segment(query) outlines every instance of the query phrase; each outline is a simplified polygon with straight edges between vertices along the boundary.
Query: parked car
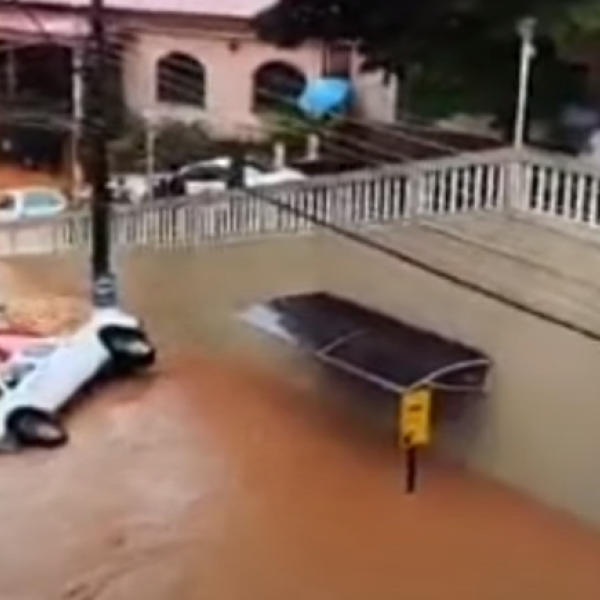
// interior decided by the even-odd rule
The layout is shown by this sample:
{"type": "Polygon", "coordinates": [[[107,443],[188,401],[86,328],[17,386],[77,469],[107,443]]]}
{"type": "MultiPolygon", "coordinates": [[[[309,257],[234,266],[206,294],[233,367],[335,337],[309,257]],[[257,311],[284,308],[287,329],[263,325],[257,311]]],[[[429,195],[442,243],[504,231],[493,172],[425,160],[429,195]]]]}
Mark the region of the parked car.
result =
{"type": "Polygon", "coordinates": [[[54,188],[32,187],[9,189],[0,191],[0,222],[13,222],[24,219],[55,217],[68,209],[68,200],[62,192],[54,188]]]}
{"type": "MultiPolygon", "coordinates": [[[[226,189],[230,174],[231,164],[231,157],[219,157],[212,159],[188,164],[182,167],[169,177],[162,179],[155,191],[155,197],[161,197],[172,195],[195,195],[207,191],[220,191],[226,189]]],[[[244,186],[251,188],[274,185],[305,180],[306,176],[301,172],[291,168],[273,168],[254,160],[246,159],[244,166],[244,186]]]]}

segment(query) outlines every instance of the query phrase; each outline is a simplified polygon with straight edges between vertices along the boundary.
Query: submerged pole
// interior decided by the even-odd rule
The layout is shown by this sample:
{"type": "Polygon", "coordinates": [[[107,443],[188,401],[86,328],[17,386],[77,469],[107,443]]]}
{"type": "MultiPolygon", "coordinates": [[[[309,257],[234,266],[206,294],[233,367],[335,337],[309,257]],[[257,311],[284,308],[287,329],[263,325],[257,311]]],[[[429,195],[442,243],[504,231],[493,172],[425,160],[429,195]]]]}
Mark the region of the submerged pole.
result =
{"type": "Polygon", "coordinates": [[[92,292],[94,306],[99,307],[113,306],[117,303],[116,283],[111,268],[111,238],[110,231],[111,209],[111,195],[109,187],[108,124],[107,113],[108,101],[105,84],[109,80],[104,0],[91,0],[89,12],[89,24],[90,28],[86,58],[86,106],[83,133],[87,142],[86,176],[91,187],[92,240],[91,249],[92,292]]]}

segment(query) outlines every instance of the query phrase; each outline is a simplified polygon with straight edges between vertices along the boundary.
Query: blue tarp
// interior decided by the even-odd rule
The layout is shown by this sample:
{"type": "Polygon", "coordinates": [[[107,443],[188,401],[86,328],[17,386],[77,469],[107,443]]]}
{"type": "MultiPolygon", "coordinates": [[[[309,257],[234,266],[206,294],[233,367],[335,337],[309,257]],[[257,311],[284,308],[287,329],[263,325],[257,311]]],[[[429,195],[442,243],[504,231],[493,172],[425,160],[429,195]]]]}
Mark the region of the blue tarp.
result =
{"type": "Polygon", "coordinates": [[[298,101],[298,106],[305,115],[312,118],[319,119],[344,111],[349,105],[352,93],[351,83],[347,80],[342,78],[322,78],[308,81],[303,92],[298,101]]]}

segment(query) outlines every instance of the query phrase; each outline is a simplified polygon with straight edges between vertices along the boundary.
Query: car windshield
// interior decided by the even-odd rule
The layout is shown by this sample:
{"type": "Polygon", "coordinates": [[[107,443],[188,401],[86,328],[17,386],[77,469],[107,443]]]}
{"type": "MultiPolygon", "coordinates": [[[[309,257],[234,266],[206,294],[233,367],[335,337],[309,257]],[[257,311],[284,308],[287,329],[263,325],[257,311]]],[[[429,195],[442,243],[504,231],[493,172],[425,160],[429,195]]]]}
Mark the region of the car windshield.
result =
{"type": "Polygon", "coordinates": [[[62,204],[61,199],[57,192],[50,189],[46,190],[40,189],[28,190],[24,192],[24,202],[26,210],[44,210],[60,208],[62,204]]]}
{"type": "Polygon", "coordinates": [[[254,170],[261,174],[266,174],[273,173],[277,172],[277,169],[273,168],[272,165],[268,164],[267,161],[262,161],[256,158],[250,158],[245,161],[246,167],[254,170]]]}
{"type": "MultiPolygon", "coordinates": [[[[221,157],[187,165],[182,168],[179,172],[186,180],[203,181],[221,181],[227,179],[229,170],[231,165],[231,158],[227,157],[221,157]]],[[[244,161],[244,165],[247,170],[262,175],[277,172],[267,160],[261,160],[256,157],[247,157],[244,161]]]]}
{"type": "Polygon", "coordinates": [[[190,167],[183,171],[181,175],[187,182],[212,182],[225,181],[228,176],[228,172],[226,168],[215,165],[195,165],[197,166],[190,167]]]}
{"type": "Polygon", "coordinates": [[[56,345],[48,342],[44,342],[25,348],[22,352],[23,356],[30,358],[43,358],[48,356],[56,349],[56,345]]]}
{"type": "Polygon", "coordinates": [[[35,369],[35,364],[31,362],[12,362],[5,365],[1,368],[0,376],[3,386],[7,389],[14,389],[22,382],[25,377],[35,369]]]}

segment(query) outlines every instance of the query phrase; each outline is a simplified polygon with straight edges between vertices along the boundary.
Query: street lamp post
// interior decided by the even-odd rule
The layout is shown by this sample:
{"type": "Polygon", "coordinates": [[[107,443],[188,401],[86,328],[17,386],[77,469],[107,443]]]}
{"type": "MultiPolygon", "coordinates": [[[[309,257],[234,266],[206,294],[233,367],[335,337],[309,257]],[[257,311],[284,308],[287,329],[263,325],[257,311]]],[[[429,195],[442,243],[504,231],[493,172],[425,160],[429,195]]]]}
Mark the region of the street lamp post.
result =
{"type": "Polygon", "coordinates": [[[147,110],[144,116],[145,144],[145,160],[146,182],[147,193],[146,196],[148,200],[154,200],[154,186],[156,167],[156,150],[157,124],[153,111],[147,110]]]}
{"type": "Polygon", "coordinates": [[[111,194],[109,188],[109,175],[107,110],[108,100],[106,92],[106,83],[108,79],[107,46],[105,22],[104,0],[91,0],[89,15],[90,34],[88,42],[86,78],[86,114],[84,120],[84,134],[87,140],[87,174],[92,192],[92,252],[93,302],[96,307],[114,306],[117,302],[116,283],[111,268],[110,225],[111,194]]]}
{"type": "Polygon", "coordinates": [[[72,199],[76,202],[80,202],[82,189],[80,152],[81,134],[81,130],[84,114],[84,94],[83,71],[84,66],[82,45],[79,39],[73,44],[72,51],[72,77],[71,81],[72,95],[71,142],[71,191],[72,199]]]}
{"type": "Polygon", "coordinates": [[[513,144],[516,149],[521,149],[524,144],[530,83],[531,67],[532,61],[535,56],[535,49],[534,40],[537,21],[532,17],[525,17],[518,22],[517,27],[517,32],[521,40],[520,49],[518,90],[514,129],[513,144]]]}

